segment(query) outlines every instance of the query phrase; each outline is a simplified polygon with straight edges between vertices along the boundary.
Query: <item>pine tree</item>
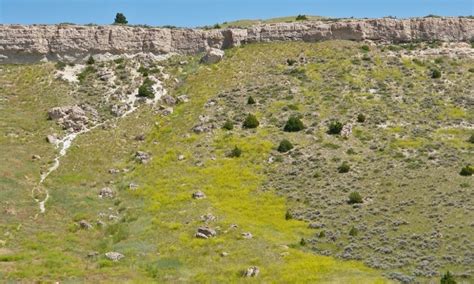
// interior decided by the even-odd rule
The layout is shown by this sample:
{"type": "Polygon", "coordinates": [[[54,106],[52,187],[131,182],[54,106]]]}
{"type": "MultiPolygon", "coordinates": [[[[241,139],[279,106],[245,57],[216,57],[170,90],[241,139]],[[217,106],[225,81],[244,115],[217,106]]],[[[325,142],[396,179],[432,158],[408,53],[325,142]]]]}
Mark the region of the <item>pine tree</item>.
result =
{"type": "Polygon", "coordinates": [[[124,14],[122,13],[117,13],[114,21],[114,24],[128,24],[128,22],[124,14]]]}

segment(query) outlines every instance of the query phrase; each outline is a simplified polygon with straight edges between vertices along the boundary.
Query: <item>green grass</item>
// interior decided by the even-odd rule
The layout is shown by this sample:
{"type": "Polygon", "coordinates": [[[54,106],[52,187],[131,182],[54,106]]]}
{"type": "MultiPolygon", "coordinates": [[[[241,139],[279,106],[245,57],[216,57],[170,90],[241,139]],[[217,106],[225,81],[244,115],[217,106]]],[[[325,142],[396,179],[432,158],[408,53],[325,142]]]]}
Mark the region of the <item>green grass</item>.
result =
{"type": "MultiPolygon", "coordinates": [[[[444,66],[443,74],[452,74],[456,88],[451,90],[425,76],[429,68],[403,59],[386,58],[380,48],[374,47],[362,52],[360,43],[340,41],[317,43],[280,43],[248,45],[226,51],[226,59],[217,65],[201,66],[197,57],[175,57],[163,63],[171,77],[165,84],[171,95],[188,94],[190,102],[176,106],[172,115],[162,117],[146,106],[109,128],[98,128],[78,138],[61,162],[61,166],[45,183],[51,194],[46,214],[34,219],[38,209],[30,190],[57,151],[43,140],[47,134],[60,131],[54,122],[46,120],[46,111],[51,107],[75,103],[84,99],[80,94],[95,94],[93,100],[105,89],[91,71],[84,78],[77,96],[70,95],[70,86],[53,79],[53,65],[2,66],[1,84],[2,92],[0,130],[1,158],[7,162],[0,165],[0,181],[2,206],[17,212],[0,220],[0,232],[8,253],[0,254],[1,280],[84,282],[241,282],[241,271],[254,264],[262,270],[256,282],[386,283],[381,273],[357,261],[344,261],[314,253],[323,250],[341,252],[353,222],[333,225],[345,232],[338,242],[299,243],[301,239],[309,240],[322,231],[309,229],[306,222],[285,218],[287,211],[295,216],[307,210],[330,208],[340,216],[360,216],[344,202],[329,205],[317,197],[326,192],[339,202],[346,199],[350,191],[357,190],[364,197],[374,197],[374,206],[393,207],[404,197],[420,201],[399,216],[410,216],[410,224],[386,235],[422,233],[433,228],[429,218],[420,213],[431,204],[428,180],[440,185],[436,190],[446,194],[456,190],[469,190],[470,183],[458,176],[458,164],[432,166],[425,156],[434,147],[439,161],[455,154],[464,163],[473,147],[467,141],[471,130],[451,125],[471,117],[471,111],[460,104],[470,81],[453,71],[467,66],[469,62],[444,66]],[[352,136],[348,139],[326,135],[328,120],[351,121],[360,112],[367,116],[366,122],[354,125],[352,136]],[[195,229],[203,224],[199,216],[211,212],[218,220],[209,224],[218,231],[217,237],[207,240],[194,238],[195,229]],[[194,134],[192,129],[201,114],[209,115],[217,126],[212,133],[194,134]],[[283,133],[283,125],[291,115],[300,115],[309,132],[283,133]],[[240,129],[241,121],[247,113],[255,113],[262,125],[255,129],[240,129]],[[277,153],[276,148],[283,138],[295,144],[295,156],[277,153]],[[105,186],[113,187],[119,194],[115,200],[98,199],[98,191],[105,186]],[[147,165],[136,164],[133,154],[139,150],[150,152],[153,160],[147,165]],[[286,64],[287,59],[296,58],[302,53],[312,61],[295,69],[286,64]],[[294,164],[287,161],[290,157],[305,167],[294,180],[287,173],[294,164]],[[119,251],[126,257],[117,263],[105,259],[104,252],[119,251]],[[336,169],[344,160],[349,162],[352,170],[341,178],[336,169]],[[76,223],[84,219],[94,225],[93,230],[80,230],[76,223]],[[285,191],[278,188],[279,178],[296,182],[285,191]],[[236,146],[242,150],[241,157],[229,158],[227,153],[236,146]],[[190,197],[197,189],[206,193],[207,199],[195,200],[190,197]],[[220,128],[228,118],[236,123],[231,132],[220,128]],[[209,108],[204,105],[211,99],[219,100],[218,107],[209,108]],[[249,94],[258,101],[258,105],[246,105],[249,94]],[[130,181],[139,184],[138,190],[131,192],[128,188],[130,181]],[[146,133],[146,142],[135,141],[134,136],[146,133]],[[107,172],[112,168],[127,170],[113,176],[107,172]],[[241,238],[242,232],[251,232],[254,237],[249,240],[241,238]],[[42,155],[41,162],[32,162],[31,154],[42,155]],[[406,176],[410,178],[409,194],[404,184],[406,176]],[[104,229],[96,225],[97,219],[106,222],[104,229]],[[98,257],[87,257],[88,252],[98,252],[98,257]],[[394,99],[396,94],[402,94],[404,100],[394,99]],[[188,66],[178,64],[184,59],[188,60],[188,66]],[[119,216],[117,221],[110,220],[109,215],[119,216]],[[178,155],[184,155],[186,159],[178,162],[178,155]],[[268,163],[269,157],[276,158],[273,164],[268,163]],[[382,124],[394,126],[383,129],[382,124]]],[[[444,216],[454,224],[464,215],[463,209],[446,209],[444,216]]],[[[379,221],[380,215],[361,210],[365,223],[371,225],[379,221]]],[[[116,70],[127,78],[126,68],[115,66],[116,70]]],[[[123,66],[130,66],[131,62],[118,62],[123,66]]],[[[366,233],[359,228],[359,237],[366,233]]]]}

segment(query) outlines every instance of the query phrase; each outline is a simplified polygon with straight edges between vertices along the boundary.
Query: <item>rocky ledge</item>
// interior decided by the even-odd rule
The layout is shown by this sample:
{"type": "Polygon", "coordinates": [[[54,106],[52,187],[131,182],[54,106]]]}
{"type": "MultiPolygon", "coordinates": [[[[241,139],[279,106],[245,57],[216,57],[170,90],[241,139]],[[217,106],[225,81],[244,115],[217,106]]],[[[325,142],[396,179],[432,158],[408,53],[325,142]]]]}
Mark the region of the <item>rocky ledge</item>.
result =
{"type": "Polygon", "coordinates": [[[0,63],[12,63],[33,62],[43,60],[61,60],[71,62],[82,61],[90,55],[101,54],[130,54],[145,53],[162,54],[171,53],[194,54],[213,48],[225,49],[243,44],[257,42],[288,41],[316,41],[336,39],[361,41],[366,40],[385,42],[394,42],[431,41],[436,40],[454,42],[474,40],[474,20],[467,18],[423,18],[401,19],[382,18],[378,19],[319,21],[309,21],[289,23],[264,24],[245,28],[236,28],[205,30],[201,29],[179,29],[136,27],[130,26],[90,26],[68,25],[0,25],[0,63]]]}

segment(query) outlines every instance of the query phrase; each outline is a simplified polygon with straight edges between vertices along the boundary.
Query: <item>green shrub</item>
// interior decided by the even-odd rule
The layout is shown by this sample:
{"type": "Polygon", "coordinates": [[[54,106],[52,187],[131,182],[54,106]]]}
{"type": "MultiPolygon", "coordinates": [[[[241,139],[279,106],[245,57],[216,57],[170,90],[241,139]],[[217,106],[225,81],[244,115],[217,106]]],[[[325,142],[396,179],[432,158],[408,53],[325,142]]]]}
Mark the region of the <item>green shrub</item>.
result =
{"type": "Polygon", "coordinates": [[[467,141],[470,143],[474,144],[474,135],[473,133],[467,141]]]}
{"type": "Polygon", "coordinates": [[[353,226],[352,227],[349,232],[349,235],[352,236],[357,236],[359,231],[358,230],[358,229],[353,226]]]}
{"type": "Polygon", "coordinates": [[[366,116],[364,114],[360,113],[361,114],[358,114],[357,118],[357,122],[362,123],[364,123],[366,120],[366,116]]]}
{"type": "Polygon", "coordinates": [[[368,45],[364,45],[360,47],[361,50],[365,52],[366,52],[370,51],[370,47],[368,45]]]}
{"type": "Polygon", "coordinates": [[[431,72],[431,77],[434,79],[440,78],[441,76],[441,71],[437,69],[433,69],[431,72]]]}
{"type": "Polygon", "coordinates": [[[86,78],[89,75],[96,72],[97,70],[92,66],[87,66],[82,72],[77,75],[78,80],[81,82],[83,82],[86,78]]]}
{"type": "Polygon", "coordinates": [[[287,64],[290,66],[294,66],[292,65],[296,64],[297,61],[293,59],[287,59],[287,64]]]}
{"type": "Polygon", "coordinates": [[[147,79],[144,80],[143,84],[139,87],[138,94],[139,97],[144,97],[152,99],[155,97],[154,91],[152,87],[153,83],[153,81],[147,78],[147,79]]]}
{"type": "Polygon", "coordinates": [[[140,66],[140,69],[139,67],[138,72],[142,74],[142,76],[147,77],[149,74],[149,69],[144,67],[145,66],[140,66]]]}
{"type": "Polygon", "coordinates": [[[329,123],[328,130],[328,134],[335,135],[339,135],[341,133],[343,126],[344,125],[340,122],[338,121],[332,121],[329,123]]]}
{"type": "Polygon", "coordinates": [[[243,127],[246,128],[250,129],[251,128],[257,128],[259,126],[259,122],[256,117],[256,116],[252,114],[248,114],[243,124],[243,127]]]}
{"type": "Polygon", "coordinates": [[[346,173],[350,171],[350,166],[347,162],[343,162],[338,168],[338,172],[341,173],[346,173]]]}
{"type": "Polygon", "coordinates": [[[223,129],[228,130],[233,130],[234,125],[233,125],[232,121],[228,120],[224,123],[223,128],[223,129]]]}
{"type": "Polygon", "coordinates": [[[60,70],[64,70],[65,66],[66,68],[66,63],[59,61],[55,64],[56,69],[60,70]]]}
{"type": "Polygon", "coordinates": [[[293,218],[293,217],[290,211],[287,210],[285,215],[285,219],[288,220],[294,219],[293,218]]]}
{"type": "Polygon", "coordinates": [[[305,15],[297,15],[296,20],[297,21],[303,21],[308,20],[308,17],[305,15]]]}
{"type": "Polygon", "coordinates": [[[457,282],[455,280],[453,275],[448,271],[443,275],[443,276],[440,281],[441,284],[456,284],[457,282]]]}
{"type": "Polygon", "coordinates": [[[230,152],[229,157],[236,158],[240,157],[242,152],[241,149],[236,146],[235,146],[233,150],[230,152]]]}
{"type": "Polygon", "coordinates": [[[292,143],[288,140],[287,139],[283,139],[280,143],[278,148],[278,152],[284,153],[289,151],[294,148],[293,147],[292,143]]]}
{"type": "Polygon", "coordinates": [[[297,132],[304,129],[305,127],[303,123],[299,118],[295,116],[291,116],[286,123],[284,127],[284,131],[289,132],[297,132]]]}
{"type": "Polygon", "coordinates": [[[474,73],[474,68],[470,68],[469,67],[468,72],[473,73],[474,73]]]}
{"type": "Polygon", "coordinates": [[[467,165],[461,169],[460,174],[462,176],[472,176],[474,173],[474,166],[467,164],[469,165],[467,165]]]}
{"type": "Polygon", "coordinates": [[[247,104],[252,105],[256,103],[256,102],[252,96],[249,96],[247,102],[247,104]]]}
{"type": "Polygon", "coordinates": [[[325,236],[325,231],[321,231],[318,236],[318,238],[324,238],[325,236]]]}
{"type": "Polygon", "coordinates": [[[89,65],[91,65],[95,64],[95,58],[94,60],[93,56],[89,56],[89,57],[86,63],[89,65]]]}
{"type": "Polygon", "coordinates": [[[221,25],[217,23],[212,27],[215,29],[221,29],[221,25]]]}
{"type": "Polygon", "coordinates": [[[301,246],[305,246],[306,244],[306,240],[303,238],[301,238],[300,243],[301,246]]]}
{"type": "Polygon", "coordinates": [[[349,194],[349,199],[348,203],[351,204],[363,203],[362,197],[361,196],[358,192],[354,191],[349,194]]]}
{"type": "Polygon", "coordinates": [[[114,21],[114,24],[128,24],[128,22],[124,14],[122,13],[117,13],[114,21]]]}

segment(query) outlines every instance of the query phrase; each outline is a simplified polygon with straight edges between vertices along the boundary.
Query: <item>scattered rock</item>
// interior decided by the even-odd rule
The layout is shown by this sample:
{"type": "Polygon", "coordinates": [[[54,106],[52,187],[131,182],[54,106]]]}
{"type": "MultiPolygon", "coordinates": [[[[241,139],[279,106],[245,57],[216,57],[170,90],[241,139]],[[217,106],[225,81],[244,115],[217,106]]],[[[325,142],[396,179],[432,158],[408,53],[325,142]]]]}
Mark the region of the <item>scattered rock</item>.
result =
{"type": "Polygon", "coordinates": [[[133,182],[132,181],[129,185],[129,189],[133,191],[137,189],[138,189],[139,185],[133,182]]]}
{"type": "Polygon", "coordinates": [[[208,132],[210,132],[212,128],[211,127],[207,125],[206,125],[201,124],[194,126],[192,130],[196,133],[198,134],[208,132]]]}
{"type": "Polygon", "coordinates": [[[38,155],[33,155],[32,158],[34,160],[41,160],[41,157],[38,155]]]}
{"type": "Polygon", "coordinates": [[[205,55],[201,60],[202,63],[209,64],[213,64],[218,62],[222,60],[225,54],[226,53],[222,50],[214,48],[210,48],[205,55]]]}
{"type": "Polygon", "coordinates": [[[244,271],[243,276],[246,277],[257,277],[259,273],[260,272],[258,267],[254,266],[248,268],[244,271]]]}
{"type": "Polygon", "coordinates": [[[112,189],[108,187],[107,187],[100,189],[99,196],[101,198],[114,198],[115,196],[115,191],[112,189]]]}
{"type": "Polygon", "coordinates": [[[185,103],[189,102],[189,99],[187,95],[181,95],[177,97],[177,101],[180,103],[185,103]]]}
{"type": "Polygon", "coordinates": [[[253,235],[249,232],[245,232],[241,234],[244,239],[252,239],[253,237],[253,235]]]}
{"type": "Polygon", "coordinates": [[[125,257],[124,255],[118,252],[109,252],[105,253],[106,258],[108,258],[108,259],[113,261],[116,262],[125,257]]]}
{"type": "Polygon", "coordinates": [[[46,141],[51,144],[57,144],[58,142],[57,136],[55,135],[49,135],[46,137],[46,141]]]}
{"type": "Polygon", "coordinates": [[[225,257],[229,255],[227,252],[221,252],[220,256],[221,255],[223,257],[225,257]]]}
{"type": "Polygon", "coordinates": [[[79,227],[82,229],[87,230],[92,229],[92,225],[88,222],[84,220],[82,220],[78,222],[79,227]]]}
{"type": "Polygon", "coordinates": [[[185,158],[185,156],[183,155],[179,155],[178,157],[178,161],[183,161],[185,158]]]}
{"type": "MultiPolygon", "coordinates": [[[[65,129],[76,131],[80,131],[86,129],[86,125],[89,123],[89,119],[86,115],[85,110],[81,107],[76,105],[74,106],[56,107],[49,110],[48,113],[49,119],[54,120],[65,129]]],[[[92,107],[88,106],[91,112],[95,114],[96,112],[92,107]]]]}
{"type": "Polygon", "coordinates": [[[211,213],[207,213],[207,214],[200,216],[200,219],[204,222],[208,223],[209,222],[215,221],[217,218],[213,215],[211,213]]]}
{"type": "Polygon", "coordinates": [[[169,95],[165,95],[161,97],[162,102],[168,105],[175,105],[176,103],[176,99],[173,97],[169,95]]]}
{"type": "Polygon", "coordinates": [[[151,154],[146,152],[141,151],[137,151],[135,155],[136,160],[137,160],[143,164],[147,164],[151,159],[151,154]]]}
{"type": "Polygon", "coordinates": [[[196,191],[198,192],[194,192],[192,196],[195,199],[202,199],[206,198],[206,195],[201,191],[196,191]]]}
{"type": "Polygon", "coordinates": [[[217,234],[215,230],[211,228],[207,227],[200,227],[197,229],[197,233],[194,235],[198,238],[203,238],[208,239],[208,238],[216,236],[217,234]]]}
{"type": "Polygon", "coordinates": [[[172,107],[166,107],[168,108],[163,108],[165,109],[161,110],[161,114],[164,116],[167,116],[173,114],[174,110],[172,107]]]}
{"type": "Polygon", "coordinates": [[[144,141],[145,139],[145,134],[140,134],[136,136],[135,135],[135,140],[138,141],[144,141]]]}
{"type": "Polygon", "coordinates": [[[120,170],[116,169],[112,169],[114,168],[108,170],[109,174],[116,174],[120,173],[120,170]]]}
{"type": "Polygon", "coordinates": [[[94,258],[98,256],[99,254],[99,252],[95,251],[91,252],[90,251],[87,255],[88,258],[94,258]]]}
{"type": "Polygon", "coordinates": [[[352,131],[352,124],[349,123],[344,125],[341,131],[341,136],[345,138],[347,138],[351,135],[352,131]]]}

